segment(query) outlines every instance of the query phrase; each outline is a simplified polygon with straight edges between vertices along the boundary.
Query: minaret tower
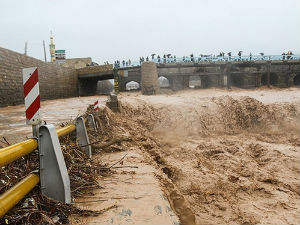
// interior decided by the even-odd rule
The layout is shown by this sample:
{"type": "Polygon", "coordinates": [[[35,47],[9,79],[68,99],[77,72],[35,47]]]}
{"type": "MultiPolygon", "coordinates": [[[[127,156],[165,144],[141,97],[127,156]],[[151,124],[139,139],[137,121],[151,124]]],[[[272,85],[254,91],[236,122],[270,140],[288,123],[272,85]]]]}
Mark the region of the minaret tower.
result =
{"type": "Polygon", "coordinates": [[[55,46],[53,38],[52,32],[51,30],[50,42],[49,49],[50,47],[51,62],[55,62],[55,46]]]}

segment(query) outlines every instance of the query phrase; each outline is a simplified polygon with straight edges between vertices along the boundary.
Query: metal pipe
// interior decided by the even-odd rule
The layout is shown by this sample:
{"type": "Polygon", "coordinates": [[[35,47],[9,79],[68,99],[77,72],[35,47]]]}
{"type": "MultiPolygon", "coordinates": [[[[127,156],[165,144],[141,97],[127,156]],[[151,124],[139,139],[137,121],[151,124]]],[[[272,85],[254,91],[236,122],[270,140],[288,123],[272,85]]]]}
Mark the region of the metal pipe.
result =
{"type": "Polygon", "coordinates": [[[33,139],[30,139],[25,141],[3,148],[0,149],[0,167],[1,167],[10,163],[18,159],[23,156],[28,154],[35,150],[38,146],[38,144],[37,140],[33,139]]]}
{"type": "Polygon", "coordinates": [[[14,186],[0,196],[0,218],[1,218],[12,208],[27,194],[39,183],[39,175],[35,174],[32,173],[26,177],[14,186]]]}
{"type": "MultiPolygon", "coordinates": [[[[38,141],[34,139],[30,139],[25,141],[3,148],[0,149],[0,167],[4,166],[30,153],[35,150],[38,146],[38,141]]],[[[67,126],[57,130],[57,134],[59,138],[60,137],[65,135],[75,130],[76,126],[72,124],[72,125],[67,126]]]]}
{"type": "Polygon", "coordinates": [[[76,128],[77,127],[73,124],[69,125],[65,127],[58,129],[57,132],[58,137],[64,136],[65,135],[75,130],[76,128]]]}

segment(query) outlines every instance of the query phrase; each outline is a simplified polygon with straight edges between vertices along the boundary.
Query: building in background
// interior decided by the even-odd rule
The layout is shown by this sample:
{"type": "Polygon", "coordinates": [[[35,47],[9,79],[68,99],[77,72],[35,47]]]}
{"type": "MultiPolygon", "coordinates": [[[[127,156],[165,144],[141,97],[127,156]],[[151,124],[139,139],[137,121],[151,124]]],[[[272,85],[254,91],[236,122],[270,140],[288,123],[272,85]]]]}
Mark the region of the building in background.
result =
{"type": "Polygon", "coordinates": [[[59,64],[65,63],[66,59],[65,50],[55,50],[55,62],[59,64]]]}
{"type": "Polygon", "coordinates": [[[55,62],[55,46],[52,34],[52,33],[51,31],[50,41],[50,45],[49,46],[50,50],[51,62],[55,62]]]}

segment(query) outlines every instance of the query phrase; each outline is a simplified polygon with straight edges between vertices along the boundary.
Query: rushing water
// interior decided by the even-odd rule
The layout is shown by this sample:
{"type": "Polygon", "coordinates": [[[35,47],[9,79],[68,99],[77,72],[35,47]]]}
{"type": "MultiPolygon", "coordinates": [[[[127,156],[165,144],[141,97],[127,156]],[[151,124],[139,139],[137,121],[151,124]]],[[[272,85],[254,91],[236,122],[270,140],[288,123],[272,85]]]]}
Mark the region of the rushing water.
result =
{"type": "MultiPolygon", "coordinates": [[[[108,97],[104,96],[90,96],[88,97],[81,97],[62,99],[41,101],[42,120],[47,122],[47,124],[55,124],[56,126],[63,122],[69,121],[84,113],[86,109],[89,104],[93,104],[98,98],[103,105],[108,97]]],[[[4,137],[11,143],[18,141],[23,140],[31,136],[31,126],[26,125],[25,113],[25,109],[24,105],[19,105],[15,106],[11,106],[0,108],[0,139],[4,137]]]]}

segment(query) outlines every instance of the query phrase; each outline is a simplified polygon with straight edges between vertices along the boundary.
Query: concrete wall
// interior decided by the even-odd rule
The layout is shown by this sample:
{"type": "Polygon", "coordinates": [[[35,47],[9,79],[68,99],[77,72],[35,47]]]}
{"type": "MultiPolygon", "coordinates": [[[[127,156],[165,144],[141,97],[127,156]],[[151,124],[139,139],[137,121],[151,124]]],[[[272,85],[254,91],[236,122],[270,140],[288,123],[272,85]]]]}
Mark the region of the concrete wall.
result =
{"type": "Polygon", "coordinates": [[[51,99],[64,98],[78,96],[78,82],[76,70],[71,68],[66,68],[56,64],[50,63],[46,63],[40,60],[12,51],[0,47],[0,107],[3,106],[21,104],[24,102],[23,95],[22,69],[28,67],[38,67],[40,87],[40,95],[42,100],[51,99]]]}

